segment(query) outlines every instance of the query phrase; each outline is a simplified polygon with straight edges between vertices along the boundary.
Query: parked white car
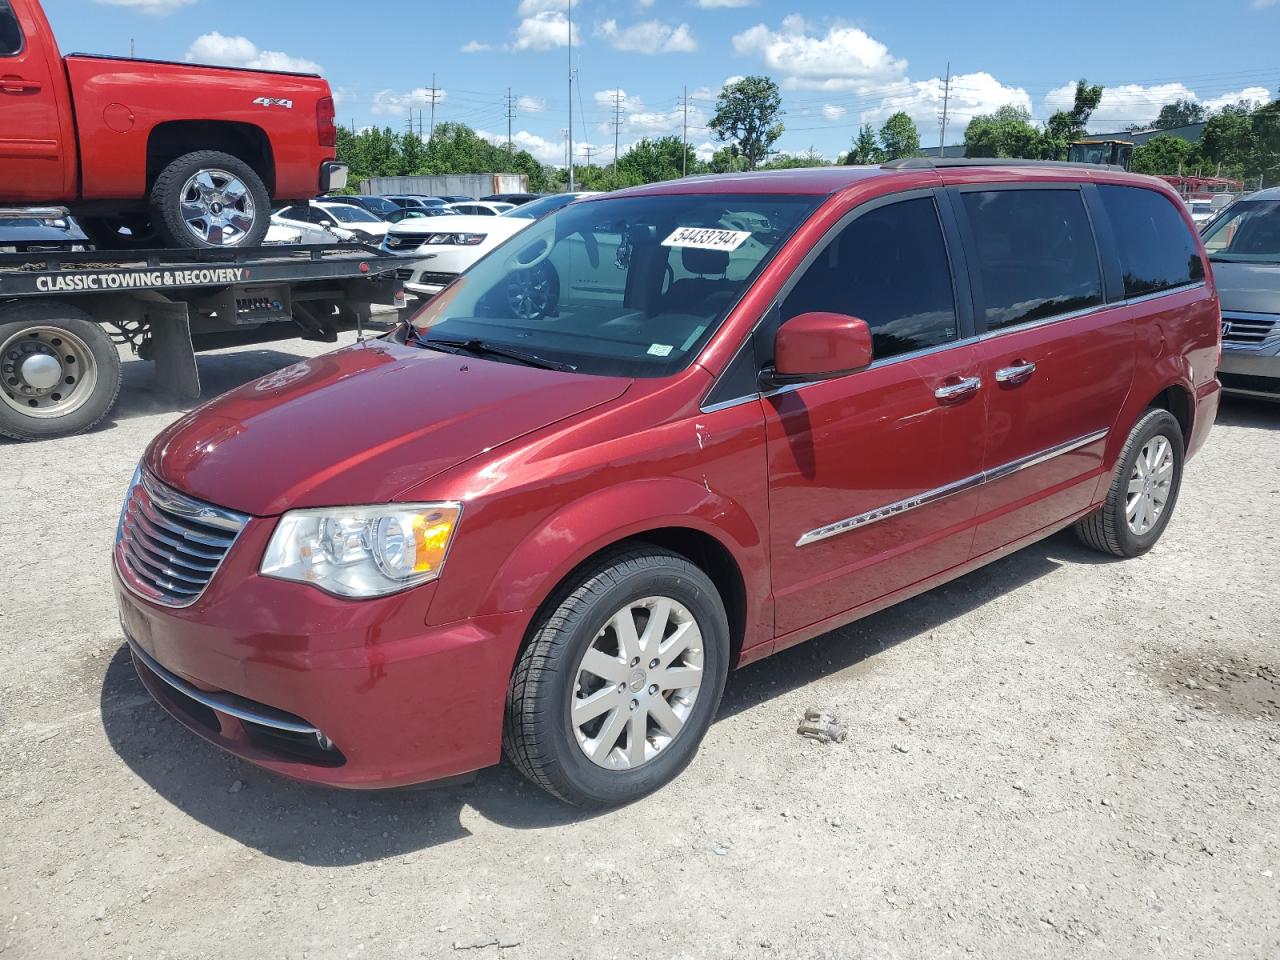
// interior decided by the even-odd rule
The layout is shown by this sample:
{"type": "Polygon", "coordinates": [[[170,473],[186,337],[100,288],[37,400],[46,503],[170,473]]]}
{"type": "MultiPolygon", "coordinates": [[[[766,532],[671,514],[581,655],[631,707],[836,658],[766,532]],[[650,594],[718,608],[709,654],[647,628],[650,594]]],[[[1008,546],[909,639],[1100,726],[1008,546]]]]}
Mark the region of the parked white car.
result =
{"type": "Polygon", "coordinates": [[[333,243],[339,240],[379,244],[386,235],[389,224],[364,208],[349,204],[329,203],[312,201],[304,204],[296,204],[279,211],[272,216],[272,222],[278,224],[302,230],[305,243],[333,243]]]}
{"type": "Polygon", "coordinates": [[[515,208],[515,204],[493,201],[468,201],[448,204],[447,208],[461,215],[482,216],[496,216],[515,208]]]}
{"type": "Polygon", "coordinates": [[[416,261],[397,272],[406,290],[424,298],[432,296],[495,247],[527,227],[543,215],[590,194],[583,193],[549,195],[521,206],[483,202],[451,204],[452,207],[484,206],[502,206],[508,208],[504,212],[406,220],[391,225],[384,240],[383,250],[416,261]]]}

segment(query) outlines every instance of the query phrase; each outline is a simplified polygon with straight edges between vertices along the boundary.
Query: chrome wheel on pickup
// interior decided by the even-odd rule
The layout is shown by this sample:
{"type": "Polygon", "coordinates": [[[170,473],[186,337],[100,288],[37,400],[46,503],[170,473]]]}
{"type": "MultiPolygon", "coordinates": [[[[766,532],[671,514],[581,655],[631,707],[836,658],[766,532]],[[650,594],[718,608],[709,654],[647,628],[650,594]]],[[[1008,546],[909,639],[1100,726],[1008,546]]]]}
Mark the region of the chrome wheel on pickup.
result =
{"type": "Polygon", "coordinates": [[[150,203],[151,216],[160,238],[168,245],[184,248],[217,248],[255,246],[262,242],[269,227],[270,199],[261,178],[247,163],[227,153],[212,150],[192,152],[174,160],[165,167],[152,187],[150,203]]]}

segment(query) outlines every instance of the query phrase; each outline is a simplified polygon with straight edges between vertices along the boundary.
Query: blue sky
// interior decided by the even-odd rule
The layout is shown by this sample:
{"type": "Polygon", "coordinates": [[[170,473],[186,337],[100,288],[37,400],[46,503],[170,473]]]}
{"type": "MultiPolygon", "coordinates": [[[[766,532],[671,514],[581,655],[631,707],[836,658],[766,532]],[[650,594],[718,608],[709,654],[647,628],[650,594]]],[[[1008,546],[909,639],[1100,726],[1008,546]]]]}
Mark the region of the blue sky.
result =
{"type": "MultiPolygon", "coordinates": [[[[765,72],[782,84],[786,127],[779,148],[798,153],[812,147],[831,158],[846,148],[860,121],[878,124],[898,108],[914,116],[926,146],[937,144],[943,75],[950,61],[953,79],[947,142],[959,142],[968,117],[1008,103],[1022,104],[1039,120],[1070,101],[1070,90],[1081,75],[1108,87],[1092,128],[1116,129],[1153,119],[1161,104],[1183,95],[1213,105],[1241,98],[1270,99],[1280,83],[1280,0],[1218,0],[1212,5],[1184,0],[1077,0],[1070,4],[1002,0],[858,4],[842,0],[573,0],[575,90],[573,104],[576,159],[606,162],[612,157],[614,104],[621,109],[621,151],[640,137],[682,132],[681,91],[689,89],[689,139],[705,155],[715,146],[704,125],[726,78],[765,72]]],[[[515,99],[514,139],[546,162],[562,162],[569,107],[568,0],[141,0],[43,0],[63,49],[127,55],[132,38],[141,57],[322,71],[335,89],[342,124],[405,126],[411,110],[422,110],[426,124],[434,75],[437,121],[458,120],[505,142],[508,90],[515,99]]]]}

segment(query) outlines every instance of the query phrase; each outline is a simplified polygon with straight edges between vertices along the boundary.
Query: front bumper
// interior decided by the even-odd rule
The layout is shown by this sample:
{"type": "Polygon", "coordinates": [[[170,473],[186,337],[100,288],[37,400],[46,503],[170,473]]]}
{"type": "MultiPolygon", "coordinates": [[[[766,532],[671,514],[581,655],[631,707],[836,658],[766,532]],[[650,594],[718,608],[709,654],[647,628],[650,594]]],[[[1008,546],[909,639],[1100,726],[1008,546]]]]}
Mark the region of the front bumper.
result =
{"type": "Polygon", "coordinates": [[[1224,391],[1229,394],[1276,401],[1280,401],[1280,343],[1267,350],[1234,350],[1224,347],[1218,375],[1224,391]]]}
{"type": "Polygon", "coordinates": [[[187,609],[159,606],[132,593],[113,563],[113,581],[121,622],[143,684],[171,715],[203,738],[257,765],[297,779],[347,788],[391,787],[456,776],[496,763],[500,757],[502,720],[511,668],[529,617],[522,613],[501,614],[433,627],[423,625],[432,585],[377,600],[346,601],[304,585],[257,576],[254,561],[273,522],[252,520],[204,595],[187,609]]]}
{"type": "Polygon", "coordinates": [[[343,189],[347,186],[349,169],[347,164],[336,161],[327,161],[321,164],[319,183],[319,193],[323,194],[335,190],[343,189]]]}

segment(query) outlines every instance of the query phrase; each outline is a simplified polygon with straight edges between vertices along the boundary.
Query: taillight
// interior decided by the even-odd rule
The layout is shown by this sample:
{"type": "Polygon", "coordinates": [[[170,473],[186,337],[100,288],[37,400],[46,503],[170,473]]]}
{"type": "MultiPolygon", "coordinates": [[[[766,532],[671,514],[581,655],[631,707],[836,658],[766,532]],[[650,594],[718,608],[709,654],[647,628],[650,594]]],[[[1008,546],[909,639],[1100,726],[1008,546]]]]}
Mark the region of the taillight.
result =
{"type": "Polygon", "coordinates": [[[335,120],[335,105],[332,97],[323,97],[317,101],[317,119],[318,139],[320,146],[329,147],[335,147],[337,140],[337,130],[335,120]]]}

